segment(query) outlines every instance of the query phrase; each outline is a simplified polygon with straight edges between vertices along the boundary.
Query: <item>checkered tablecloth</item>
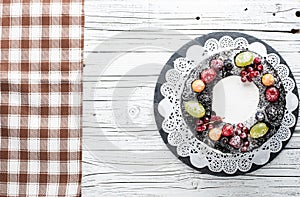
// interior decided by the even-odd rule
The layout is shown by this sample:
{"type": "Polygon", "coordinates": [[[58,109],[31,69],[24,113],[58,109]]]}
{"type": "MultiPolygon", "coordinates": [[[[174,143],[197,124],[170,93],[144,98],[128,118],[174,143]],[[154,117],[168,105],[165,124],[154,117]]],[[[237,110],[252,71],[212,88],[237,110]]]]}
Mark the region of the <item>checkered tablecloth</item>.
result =
{"type": "Polygon", "coordinates": [[[81,170],[81,97],[82,87],[81,82],[83,38],[83,0],[2,0],[0,4],[0,38],[0,108],[1,112],[0,153],[0,196],[80,196],[81,170]]]}

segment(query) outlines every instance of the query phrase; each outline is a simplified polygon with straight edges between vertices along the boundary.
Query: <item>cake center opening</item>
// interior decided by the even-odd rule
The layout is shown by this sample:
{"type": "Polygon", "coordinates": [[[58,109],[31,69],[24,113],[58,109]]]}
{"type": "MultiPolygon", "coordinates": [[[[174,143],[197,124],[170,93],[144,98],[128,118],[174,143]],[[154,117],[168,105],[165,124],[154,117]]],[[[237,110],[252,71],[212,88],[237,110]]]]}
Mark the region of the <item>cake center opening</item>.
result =
{"type": "Polygon", "coordinates": [[[212,110],[215,111],[218,116],[224,117],[224,122],[235,124],[246,121],[246,120],[255,115],[259,101],[259,90],[257,86],[252,82],[251,83],[247,82],[245,83],[241,82],[240,76],[230,76],[221,80],[215,85],[213,89],[212,110]]]}

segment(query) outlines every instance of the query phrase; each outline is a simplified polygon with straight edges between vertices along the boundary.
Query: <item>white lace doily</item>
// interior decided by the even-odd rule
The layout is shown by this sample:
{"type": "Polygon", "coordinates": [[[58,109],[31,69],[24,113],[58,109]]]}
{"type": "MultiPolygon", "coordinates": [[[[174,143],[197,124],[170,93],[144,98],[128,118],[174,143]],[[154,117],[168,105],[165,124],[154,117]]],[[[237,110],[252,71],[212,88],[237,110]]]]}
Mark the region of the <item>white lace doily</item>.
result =
{"type": "Polygon", "coordinates": [[[189,73],[199,62],[193,56],[189,57],[189,51],[194,46],[187,50],[187,57],[183,57],[177,58],[174,62],[174,68],[167,71],[165,76],[166,82],[162,85],[160,90],[164,98],[158,105],[158,111],[164,118],[162,125],[163,130],[168,133],[167,141],[171,145],[176,147],[177,154],[182,157],[189,157],[192,165],[198,168],[208,167],[211,172],[224,172],[228,174],[233,174],[239,170],[242,172],[246,172],[250,170],[253,164],[262,165],[269,161],[271,153],[279,152],[282,147],[282,143],[290,138],[291,134],[290,128],[294,126],[296,122],[296,118],[292,112],[298,108],[298,97],[292,92],[295,87],[295,83],[293,79],[289,77],[289,68],[285,65],[281,63],[278,55],[274,53],[267,54],[267,50],[264,44],[257,42],[249,43],[247,39],[243,37],[239,37],[235,39],[229,36],[222,36],[219,40],[212,38],[207,40],[203,46],[207,53],[202,55],[211,55],[223,50],[235,48],[246,48],[259,54],[266,58],[269,63],[277,70],[286,91],[286,109],[282,124],[277,132],[260,147],[249,152],[233,154],[223,153],[206,145],[195,137],[186,124],[183,119],[180,107],[181,98],[181,94],[183,90],[184,83],[187,79],[189,73]]]}

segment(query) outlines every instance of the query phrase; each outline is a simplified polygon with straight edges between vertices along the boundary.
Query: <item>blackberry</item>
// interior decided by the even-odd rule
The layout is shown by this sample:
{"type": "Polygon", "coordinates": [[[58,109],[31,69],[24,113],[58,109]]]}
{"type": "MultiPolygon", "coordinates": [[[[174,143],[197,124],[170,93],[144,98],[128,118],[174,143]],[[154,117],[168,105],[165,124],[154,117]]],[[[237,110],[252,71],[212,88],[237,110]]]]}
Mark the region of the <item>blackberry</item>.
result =
{"type": "Polygon", "coordinates": [[[265,112],[269,121],[271,125],[280,125],[281,123],[281,121],[284,115],[284,110],[279,107],[278,107],[274,104],[270,104],[266,107],[265,112]]]}
{"type": "Polygon", "coordinates": [[[203,108],[209,109],[207,108],[211,108],[212,102],[212,101],[209,95],[205,94],[201,93],[203,94],[199,94],[197,97],[198,101],[205,107],[203,108]]]}

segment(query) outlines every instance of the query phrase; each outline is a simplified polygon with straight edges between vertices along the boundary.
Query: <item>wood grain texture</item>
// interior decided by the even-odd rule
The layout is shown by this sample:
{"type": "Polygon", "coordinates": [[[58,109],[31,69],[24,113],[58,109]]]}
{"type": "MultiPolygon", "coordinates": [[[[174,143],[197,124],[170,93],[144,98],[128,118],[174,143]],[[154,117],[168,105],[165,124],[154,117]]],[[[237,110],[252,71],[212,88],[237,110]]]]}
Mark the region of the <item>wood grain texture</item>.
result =
{"type": "Polygon", "coordinates": [[[279,52],[289,65],[297,82],[297,86],[300,87],[300,33],[292,34],[290,29],[300,29],[300,18],[295,16],[295,12],[300,10],[300,2],[296,0],[283,1],[275,0],[239,0],[223,1],[213,0],[207,1],[197,0],[175,1],[159,0],[85,0],[86,21],[85,28],[85,57],[88,61],[90,54],[96,54],[97,61],[86,62],[83,77],[84,90],[83,105],[83,183],[82,190],[83,196],[240,196],[244,195],[253,196],[300,196],[300,123],[298,122],[295,132],[284,150],[270,163],[256,171],[242,176],[228,177],[219,177],[200,173],[181,163],[167,148],[160,137],[155,124],[152,105],[155,85],[161,69],[170,56],[174,52],[183,44],[196,37],[215,31],[237,31],[252,35],[265,41],[279,52]],[[99,68],[108,67],[107,58],[114,58],[122,53],[127,55],[113,61],[106,71],[102,71],[99,77],[99,68]],[[130,122],[122,121],[122,113],[126,113],[134,117],[130,122]],[[124,111],[124,99],[133,111],[124,111]],[[156,42],[170,47],[161,48],[152,44],[156,42]],[[151,62],[151,66],[141,66],[142,62],[151,62]],[[127,45],[144,47],[127,49],[127,45]],[[158,30],[158,28],[169,29],[169,33],[158,30]],[[140,70],[134,70],[136,64],[140,70]],[[130,92],[130,100],[126,101],[130,92]]]}

